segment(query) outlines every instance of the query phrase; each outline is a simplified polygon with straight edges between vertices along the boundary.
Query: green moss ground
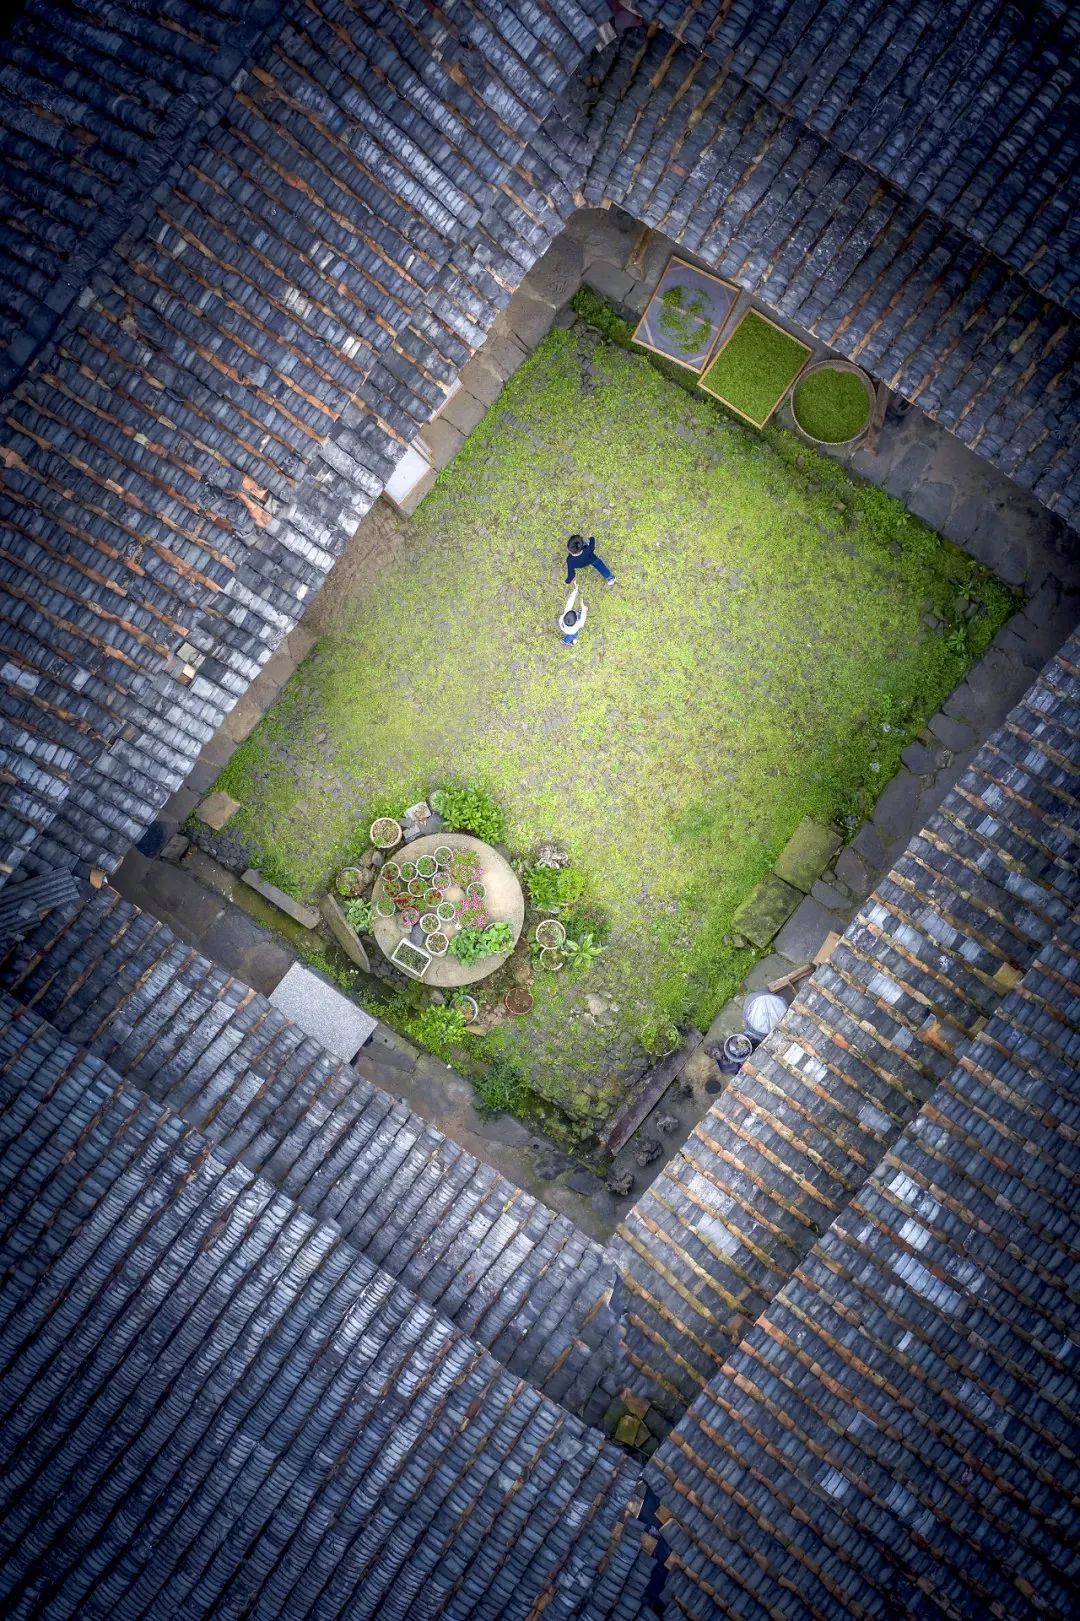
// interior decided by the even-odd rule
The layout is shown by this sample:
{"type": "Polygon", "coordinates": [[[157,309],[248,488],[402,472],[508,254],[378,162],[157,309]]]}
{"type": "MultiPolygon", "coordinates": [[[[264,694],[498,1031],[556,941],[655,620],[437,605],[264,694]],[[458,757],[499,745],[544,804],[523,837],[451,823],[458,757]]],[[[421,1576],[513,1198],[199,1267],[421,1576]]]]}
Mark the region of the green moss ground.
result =
{"type": "Polygon", "coordinates": [[[841,444],[854,437],[867,425],[872,410],[864,381],[852,372],[827,368],[810,374],[797,385],[793,395],[792,408],[799,425],[816,440],[831,444],[841,444]]]}
{"type": "Polygon", "coordinates": [[[506,810],[510,849],[524,854],[548,837],[566,845],[613,924],[610,948],[587,979],[538,975],[536,1009],[493,1039],[517,1049],[531,1084],[580,1119],[610,1110],[665,1021],[707,1023],[736,986],[751,958],[726,946],[731,914],[763,875],[802,816],[864,815],[897,765],[900,751],[1014,605],[1006,589],[878,491],[860,484],[780,430],[754,434],[704,398],[675,386],[646,360],[584,327],[552,334],[517,374],[408,526],[408,545],[307,661],[220,778],[244,807],[229,827],[301,893],[315,893],[362,825],[450,778],[484,782],[506,810]],[[590,618],[574,650],[557,636],[566,535],[592,532],[619,585],[607,592],[594,574],[581,575],[590,618]],[[979,619],[950,630],[959,594],[983,605],[979,619]],[[584,998],[600,992],[616,1009],[595,1019],[584,998]],[[945,622],[946,634],[925,629],[929,609],[945,622]]]}
{"type": "Polygon", "coordinates": [[[807,347],[752,311],[748,310],[701,380],[701,386],[725,403],[731,405],[754,423],[763,423],[779,401],[807,359],[807,347]]]}

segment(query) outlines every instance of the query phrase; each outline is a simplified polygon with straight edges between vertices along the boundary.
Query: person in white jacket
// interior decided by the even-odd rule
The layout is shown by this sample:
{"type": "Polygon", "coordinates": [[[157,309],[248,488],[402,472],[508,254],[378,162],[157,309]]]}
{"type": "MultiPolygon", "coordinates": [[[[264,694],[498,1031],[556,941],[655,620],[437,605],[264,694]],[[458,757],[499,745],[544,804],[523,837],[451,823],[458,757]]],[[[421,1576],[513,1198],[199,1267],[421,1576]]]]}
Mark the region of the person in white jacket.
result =
{"type": "Polygon", "coordinates": [[[558,622],[558,627],[562,635],[563,645],[573,646],[584,625],[588,611],[583,599],[579,599],[579,587],[574,583],[558,622]]]}

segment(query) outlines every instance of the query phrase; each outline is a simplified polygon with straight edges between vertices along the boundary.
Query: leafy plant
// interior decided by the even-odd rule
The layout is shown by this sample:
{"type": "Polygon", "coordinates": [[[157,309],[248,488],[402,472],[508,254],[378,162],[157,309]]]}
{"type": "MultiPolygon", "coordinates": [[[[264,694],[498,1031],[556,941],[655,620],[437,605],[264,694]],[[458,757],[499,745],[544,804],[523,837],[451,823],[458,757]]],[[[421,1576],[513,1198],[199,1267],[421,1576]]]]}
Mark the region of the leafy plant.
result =
{"type": "Polygon", "coordinates": [[[491,955],[509,950],[513,942],[513,930],[508,922],[492,923],[483,928],[465,927],[450,941],[449,953],[464,965],[471,965],[491,955]]]}
{"type": "Polygon", "coordinates": [[[581,899],[584,888],[584,879],[581,873],[573,867],[557,868],[536,866],[526,870],[525,881],[532,904],[542,910],[549,910],[571,905],[581,899]]]}
{"type": "Polygon", "coordinates": [[[483,788],[449,784],[431,795],[431,803],[451,831],[465,831],[487,843],[497,843],[504,837],[505,825],[503,813],[490,794],[483,788]]]}
{"type": "Polygon", "coordinates": [[[462,1011],[451,1006],[431,1005],[404,1021],[406,1033],[438,1057],[447,1058],[451,1048],[461,1043],[465,1035],[465,1017],[462,1011]]]}
{"type": "Polygon", "coordinates": [[[701,347],[710,330],[709,319],[699,319],[705,314],[707,305],[704,293],[699,289],[685,297],[689,290],[681,286],[673,286],[661,294],[661,309],[658,321],[659,328],[672,339],[675,346],[684,354],[693,354],[701,347]]]}
{"type": "Polygon", "coordinates": [[[587,931],[578,938],[568,938],[563,945],[562,950],[569,966],[576,971],[584,971],[593,966],[605,949],[595,941],[591,932],[587,931]]]}
{"type": "Polygon", "coordinates": [[[562,918],[568,934],[578,940],[586,933],[590,933],[597,946],[606,946],[610,939],[611,928],[608,918],[598,906],[589,900],[581,899],[569,906],[562,918]]]}
{"type": "Polygon", "coordinates": [[[680,1033],[677,1026],[669,1018],[660,1017],[646,1020],[639,1032],[641,1042],[647,1053],[651,1056],[658,1058],[676,1050],[680,1042],[680,1033]]]}
{"type": "Polygon", "coordinates": [[[479,1111],[483,1114],[512,1113],[521,1114],[528,1110],[531,1094],[521,1071],[510,1058],[500,1054],[494,1060],[486,1074],[473,1078],[473,1084],[477,1094],[479,1111]]]}
{"type": "Polygon", "coordinates": [[[371,930],[373,917],[373,908],[370,901],[359,897],[348,902],[344,909],[346,919],[352,929],[359,934],[371,930]]]}

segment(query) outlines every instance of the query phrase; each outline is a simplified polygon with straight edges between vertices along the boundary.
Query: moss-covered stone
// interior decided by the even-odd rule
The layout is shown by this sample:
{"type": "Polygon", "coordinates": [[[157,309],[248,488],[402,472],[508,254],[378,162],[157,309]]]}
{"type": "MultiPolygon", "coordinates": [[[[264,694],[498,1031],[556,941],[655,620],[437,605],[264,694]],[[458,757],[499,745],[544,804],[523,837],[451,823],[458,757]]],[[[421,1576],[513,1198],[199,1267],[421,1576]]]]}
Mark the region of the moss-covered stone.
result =
{"type": "Polygon", "coordinates": [[[802,899],[801,891],[771,873],[755,890],[748,900],[736,910],[732,921],[734,931],[759,949],[764,949],[772,940],[802,899]]]}
{"type": "Polygon", "coordinates": [[[802,820],[778,857],[774,869],[776,875],[805,893],[809,892],[813,884],[839,851],[842,842],[840,836],[833,828],[808,817],[802,820]]]}

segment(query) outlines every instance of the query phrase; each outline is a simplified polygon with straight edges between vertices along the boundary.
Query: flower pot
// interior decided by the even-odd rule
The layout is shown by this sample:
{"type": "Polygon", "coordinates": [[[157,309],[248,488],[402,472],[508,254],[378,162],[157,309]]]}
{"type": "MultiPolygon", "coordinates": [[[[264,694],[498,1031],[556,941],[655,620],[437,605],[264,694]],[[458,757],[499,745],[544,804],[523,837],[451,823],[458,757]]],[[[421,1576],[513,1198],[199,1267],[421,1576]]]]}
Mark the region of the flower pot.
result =
{"type": "Polygon", "coordinates": [[[435,848],[434,853],[434,857],[437,867],[444,870],[449,868],[452,862],[454,853],[450,847],[444,845],[435,848]]]}
{"type": "Polygon", "coordinates": [[[478,880],[474,880],[466,884],[465,891],[466,898],[483,900],[487,895],[486,886],[478,880]]]}
{"type": "Polygon", "coordinates": [[[338,893],[348,898],[355,898],[361,895],[364,884],[364,876],[360,869],[355,867],[347,867],[338,873],[336,883],[338,893]]]}
{"type": "Polygon", "coordinates": [[[440,957],[446,954],[449,942],[446,934],[440,931],[434,931],[426,936],[425,944],[428,951],[434,956],[440,957]]]}
{"type": "Polygon", "coordinates": [[[534,1004],[534,998],[531,992],[524,986],[514,986],[506,994],[504,998],[504,1005],[508,1013],[514,1016],[524,1016],[530,1012],[534,1004]]]}
{"type": "Polygon", "coordinates": [[[427,887],[425,882],[421,877],[417,876],[408,881],[407,885],[408,893],[416,899],[422,899],[426,893],[427,887]]]}
{"type": "Polygon", "coordinates": [[[400,875],[400,867],[396,862],[388,860],[384,862],[380,870],[380,875],[384,883],[388,881],[396,881],[400,875]]]}
{"type": "Polygon", "coordinates": [[[437,864],[433,856],[427,855],[417,858],[416,865],[417,875],[426,879],[431,879],[437,871],[437,864]]]}
{"type": "Polygon", "coordinates": [[[407,928],[412,928],[419,922],[420,916],[419,910],[413,906],[407,906],[401,910],[400,919],[403,926],[407,928]]]}
{"type": "Polygon", "coordinates": [[[749,1036],[744,1033],[738,1032],[727,1035],[722,1046],[725,1060],[739,1065],[749,1057],[753,1050],[753,1043],[749,1036]]]}
{"type": "Polygon", "coordinates": [[[378,849],[390,849],[396,847],[402,840],[402,831],[400,825],[395,819],[388,817],[379,817],[371,825],[369,832],[370,842],[378,849]]]}
{"type": "Polygon", "coordinates": [[[475,998],[466,993],[460,993],[455,999],[453,1005],[464,1017],[466,1025],[474,1023],[479,1015],[479,1005],[475,998]]]}
{"type": "Polygon", "coordinates": [[[564,959],[561,953],[557,949],[549,947],[543,947],[540,952],[539,960],[541,968],[550,971],[560,971],[564,966],[564,959]]]}
{"type": "Polygon", "coordinates": [[[440,926],[440,920],[434,912],[429,912],[421,915],[420,920],[420,927],[422,932],[426,935],[437,932],[442,932],[440,926]]]}
{"type": "Polygon", "coordinates": [[[393,896],[384,896],[379,897],[375,904],[375,909],[378,916],[386,918],[394,916],[397,909],[393,896]]]}
{"type": "MultiPolygon", "coordinates": [[[[793,389],[790,400],[792,418],[800,434],[811,444],[832,449],[849,447],[859,441],[869,426],[876,399],[874,385],[866,372],[852,362],[838,358],[826,358],[807,367],[793,389]],[[830,376],[857,379],[865,394],[865,409],[860,426],[840,437],[824,437],[812,430],[818,424],[813,420],[808,428],[799,415],[800,394],[802,395],[804,415],[815,409],[811,397],[814,390],[822,387],[822,380],[830,376]]],[[[858,399],[857,384],[853,381],[847,386],[854,392],[856,403],[858,399]]],[[[857,412],[849,419],[852,426],[858,416],[857,412]]],[[[820,405],[815,413],[820,415],[820,405]]]]}
{"type": "Polygon", "coordinates": [[[564,925],[555,918],[546,918],[537,925],[535,932],[535,939],[542,948],[546,947],[557,949],[562,946],[566,938],[566,930],[564,925]]]}
{"type": "Polygon", "coordinates": [[[417,876],[417,872],[415,864],[411,862],[405,862],[400,865],[399,870],[399,876],[402,882],[407,884],[417,876]]]}
{"type": "Polygon", "coordinates": [[[436,912],[441,922],[446,923],[454,921],[458,913],[458,909],[455,903],[445,900],[440,900],[436,907],[436,912]]]}

